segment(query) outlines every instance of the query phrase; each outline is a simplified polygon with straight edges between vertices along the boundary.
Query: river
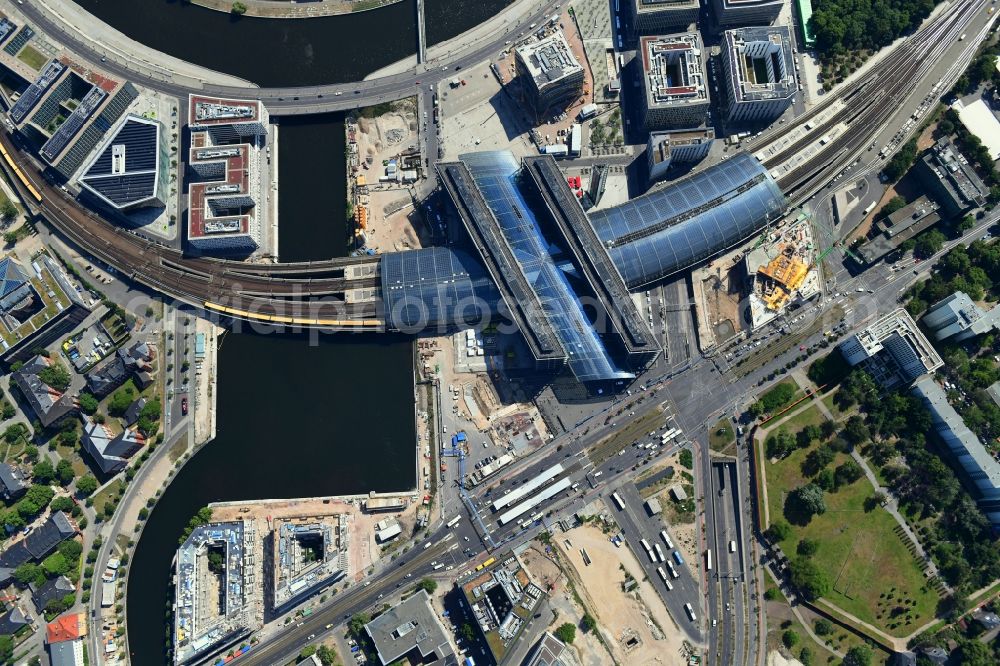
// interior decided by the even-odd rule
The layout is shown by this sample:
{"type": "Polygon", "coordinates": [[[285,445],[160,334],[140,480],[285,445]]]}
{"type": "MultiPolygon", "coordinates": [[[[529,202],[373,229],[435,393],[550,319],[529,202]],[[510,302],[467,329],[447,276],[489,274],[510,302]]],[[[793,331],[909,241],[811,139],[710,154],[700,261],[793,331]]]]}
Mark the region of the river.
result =
{"type": "MultiPolygon", "coordinates": [[[[345,335],[321,337],[314,346],[305,335],[226,334],[219,353],[218,398],[218,436],[180,471],[153,509],[130,562],[127,613],[132,664],[163,665],[170,621],[168,596],[171,562],[181,530],[197,509],[213,501],[311,496],[397,490],[415,486],[412,341],[401,337],[345,335]]],[[[174,0],[77,0],[79,4],[127,35],[170,54],[265,85],[304,84],[355,80],[416,51],[415,5],[408,1],[370,12],[307,20],[239,19],[174,0]]],[[[302,261],[343,255],[346,248],[344,134],[342,115],[279,120],[279,255],[283,261],[302,261]]],[[[427,32],[432,43],[449,38],[494,14],[507,3],[502,0],[427,0],[427,32]]]]}

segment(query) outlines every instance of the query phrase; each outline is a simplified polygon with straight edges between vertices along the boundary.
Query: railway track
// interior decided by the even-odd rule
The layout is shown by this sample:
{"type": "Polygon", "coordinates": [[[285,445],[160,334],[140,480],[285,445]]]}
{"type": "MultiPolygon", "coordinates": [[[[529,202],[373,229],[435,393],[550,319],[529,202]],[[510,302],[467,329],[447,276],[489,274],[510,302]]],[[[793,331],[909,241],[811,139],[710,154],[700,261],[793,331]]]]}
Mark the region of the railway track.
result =
{"type": "Polygon", "coordinates": [[[196,307],[209,309],[238,319],[310,327],[343,328],[353,330],[375,330],[384,327],[380,302],[348,303],[343,296],[348,289],[374,289],[379,287],[378,257],[337,258],[328,261],[287,264],[254,264],[204,257],[192,257],[114,226],[78,205],[59,189],[48,183],[33,164],[13,143],[9,135],[3,134],[0,143],[15,162],[23,179],[12,178],[24,200],[56,230],[86,253],[136,282],[196,307]],[[344,272],[359,266],[364,277],[349,279],[344,272]]]}

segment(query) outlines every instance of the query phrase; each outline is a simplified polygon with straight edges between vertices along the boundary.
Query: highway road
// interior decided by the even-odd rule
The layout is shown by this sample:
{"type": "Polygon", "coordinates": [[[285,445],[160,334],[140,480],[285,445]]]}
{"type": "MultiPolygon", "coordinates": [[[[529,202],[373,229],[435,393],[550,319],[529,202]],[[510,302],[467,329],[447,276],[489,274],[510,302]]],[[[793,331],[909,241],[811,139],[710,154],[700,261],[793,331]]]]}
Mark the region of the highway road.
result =
{"type": "Polygon", "coordinates": [[[284,663],[313,640],[320,641],[329,637],[334,627],[342,624],[355,614],[368,611],[379,600],[399,593],[413,586],[433,570],[431,562],[443,559],[447,552],[455,546],[455,536],[445,528],[439,528],[429,539],[421,540],[420,544],[431,542],[430,548],[417,547],[394,562],[387,564],[385,568],[369,580],[369,584],[352,586],[347,591],[336,594],[306,617],[286,626],[274,628],[257,647],[242,659],[244,666],[258,665],[263,666],[284,663]]]}
{"type": "Polygon", "coordinates": [[[402,73],[376,77],[363,81],[306,86],[261,88],[211,85],[193,88],[149,76],[105,56],[105,51],[90,40],[82,38],[74,27],[68,28],[42,8],[29,2],[18,7],[41,31],[53,36],[75,54],[85,57],[100,68],[116,76],[128,79],[145,87],[170,95],[184,97],[191,93],[214,94],[229,97],[257,99],[263,102],[272,116],[301,115],[345,111],[400,99],[415,94],[417,86],[435,85],[454,76],[454,72],[492,58],[505,48],[505,42],[517,40],[526,33],[529,24],[544,24],[563,0],[551,0],[538,4],[534,10],[518,22],[498,25],[489,40],[480,40],[471,46],[446,57],[423,64],[402,73]]]}

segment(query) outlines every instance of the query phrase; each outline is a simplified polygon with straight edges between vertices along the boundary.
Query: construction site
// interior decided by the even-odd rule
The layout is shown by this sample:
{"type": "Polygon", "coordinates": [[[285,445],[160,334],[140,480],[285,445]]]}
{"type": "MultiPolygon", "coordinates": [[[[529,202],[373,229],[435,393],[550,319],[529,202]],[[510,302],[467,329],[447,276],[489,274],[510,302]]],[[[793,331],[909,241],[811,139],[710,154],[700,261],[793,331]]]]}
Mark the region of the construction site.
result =
{"type": "Polygon", "coordinates": [[[766,324],[795,304],[803,303],[820,293],[821,279],[816,267],[833,248],[818,252],[809,217],[806,213],[795,213],[763,233],[750,243],[722,255],[692,273],[700,341],[703,350],[718,346],[740,334],[754,330],[766,324]]]}

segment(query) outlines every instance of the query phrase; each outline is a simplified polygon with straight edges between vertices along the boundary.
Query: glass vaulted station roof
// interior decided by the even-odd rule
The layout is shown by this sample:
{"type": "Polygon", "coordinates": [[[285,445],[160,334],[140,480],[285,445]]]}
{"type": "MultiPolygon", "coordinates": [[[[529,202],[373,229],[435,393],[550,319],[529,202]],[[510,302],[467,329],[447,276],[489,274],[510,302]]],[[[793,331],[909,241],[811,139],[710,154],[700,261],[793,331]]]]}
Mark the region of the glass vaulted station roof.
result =
{"type": "Polygon", "coordinates": [[[762,229],[783,213],[786,203],[783,194],[761,164],[748,153],[740,153],[719,164],[612,208],[591,212],[589,217],[598,236],[608,249],[609,254],[629,288],[637,288],[688,267],[742,241],[762,229]]]}
{"type": "Polygon", "coordinates": [[[562,271],[556,266],[535,216],[518,187],[520,165],[511,153],[504,151],[465,154],[458,157],[468,168],[488,206],[494,214],[506,241],[509,245],[522,272],[538,297],[545,315],[549,320],[567,354],[567,364],[580,382],[631,378],[633,374],[621,370],[615,365],[586,315],[579,299],[562,271]]]}
{"type": "Polygon", "coordinates": [[[490,316],[497,311],[500,294],[480,262],[464,252],[439,247],[383,254],[380,268],[383,300],[387,325],[390,330],[419,333],[438,327],[443,333],[456,327],[461,328],[470,327],[489,320],[490,316]]]}

